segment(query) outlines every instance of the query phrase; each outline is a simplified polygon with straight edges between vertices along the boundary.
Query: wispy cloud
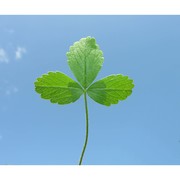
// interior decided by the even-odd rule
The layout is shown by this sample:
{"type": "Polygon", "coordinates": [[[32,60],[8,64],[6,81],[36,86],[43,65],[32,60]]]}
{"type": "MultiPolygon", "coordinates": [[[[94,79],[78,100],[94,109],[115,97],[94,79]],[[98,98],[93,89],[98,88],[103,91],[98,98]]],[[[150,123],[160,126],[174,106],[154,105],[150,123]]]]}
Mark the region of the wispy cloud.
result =
{"type": "Polygon", "coordinates": [[[19,88],[15,85],[14,85],[8,81],[4,79],[5,80],[0,80],[0,97],[6,95],[4,96],[9,96],[15,94],[17,94],[19,92],[19,88]]]}
{"type": "Polygon", "coordinates": [[[11,28],[7,27],[6,26],[3,30],[4,32],[10,34],[10,35],[16,32],[15,31],[15,30],[11,28]]]}
{"type": "Polygon", "coordinates": [[[16,87],[13,87],[13,91],[12,89],[13,93],[16,93],[20,90],[16,87]]]}
{"type": "Polygon", "coordinates": [[[5,92],[5,95],[8,95],[6,96],[11,95],[11,92],[8,88],[5,92]]]}
{"type": "Polygon", "coordinates": [[[12,88],[7,88],[5,91],[5,95],[9,96],[9,95],[18,93],[19,91],[20,90],[16,87],[10,87],[12,88]]]}
{"type": "Polygon", "coordinates": [[[0,48],[0,63],[9,63],[9,61],[6,51],[2,48],[0,48]]]}
{"type": "Polygon", "coordinates": [[[22,58],[23,54],[25,54],[27,52],[26,48],[22,47],[17,47],[16,51],[15,52],[15,56],[16,60],[20,60],[22,58]]]}
{"type": "Polygon", "coordinates": [[[9,34],[13,34],[15,32],[14,29],[6,29],[6,30],[9,34]]]}

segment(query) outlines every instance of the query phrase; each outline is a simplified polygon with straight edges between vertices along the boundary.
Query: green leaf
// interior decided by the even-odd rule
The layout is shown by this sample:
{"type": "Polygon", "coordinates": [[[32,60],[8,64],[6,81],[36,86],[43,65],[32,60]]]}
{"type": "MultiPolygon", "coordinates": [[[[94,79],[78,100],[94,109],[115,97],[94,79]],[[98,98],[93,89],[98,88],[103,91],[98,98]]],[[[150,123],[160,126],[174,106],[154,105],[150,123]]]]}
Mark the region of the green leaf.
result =
{"type": "Polygon", "coordinates": [[[88,37],[86,38],[79,39],[81,40],[79,41],[74,43],[72,47],[71,45],[69,52],[67,52],[68,64],[71,70],[76,78],[85,89],[93,82],[101,68],[104,60],[102,51],[100,50],[98,44],[97,46],[96,41],[94,38],[88,37]]]}
{"type": "Polygon", "coordinates": [[[96,82],[89,87],[87,91],[88,95],[95,101],[99,103],[104,105],[109,106],[112,104],[117,104],[119,100],[125,100],[132,92],[133,86],[134,88],[133,80],[129,79],[128,76],[124,76],[120,74],[116,74],[118,75],[111,75],[104,78],[96,82]]]}
{"type": "Polygon", "coordinates": [[[80,85],[72,79],[66,75],[60,72],[50,72],[47,74],[42,75],[42,77],[36,79],[38,80],[35,83],[35,89],[37,93],[41,94],[41,98],[45,99],[49,99],[52,103],[65,104],[67,104],[75,101],[80,98],[80,97],[83,93],[83,91],[80,85]]]}

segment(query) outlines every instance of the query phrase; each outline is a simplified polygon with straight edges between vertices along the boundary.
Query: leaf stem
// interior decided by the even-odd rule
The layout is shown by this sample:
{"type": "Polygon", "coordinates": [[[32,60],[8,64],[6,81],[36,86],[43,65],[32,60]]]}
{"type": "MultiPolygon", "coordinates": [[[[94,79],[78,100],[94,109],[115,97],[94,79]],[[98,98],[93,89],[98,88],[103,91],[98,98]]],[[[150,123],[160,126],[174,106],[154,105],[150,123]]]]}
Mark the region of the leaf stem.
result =
{"type": "Polygon", "coordinates": [[[86,120],[86,135],[84,144],[83,148],[79,162],[79,165],[83,164],[82,163],[83,158],[86,148],[88,140],[88,123],[89,125],[88,120],[88,112],[87,97],[86,90],[84,90],[84,98],[85,106],[86,120]]]}

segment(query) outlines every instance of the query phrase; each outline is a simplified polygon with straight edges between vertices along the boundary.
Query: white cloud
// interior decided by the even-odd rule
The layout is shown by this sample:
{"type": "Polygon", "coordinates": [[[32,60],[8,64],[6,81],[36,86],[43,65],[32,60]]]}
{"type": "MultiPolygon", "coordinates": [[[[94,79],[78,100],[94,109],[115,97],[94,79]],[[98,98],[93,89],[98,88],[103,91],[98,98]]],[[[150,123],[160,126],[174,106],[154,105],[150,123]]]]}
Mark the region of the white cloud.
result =
{"type": "Polygon", "coordinates": [[[16,87],[14,87],[13,90],[14,93],[16,93],[20,90],[16,87]]]}
{"type": "Polygon", "coordinates": [[[0,78],[0,96],[3,95],[9,96],[12,95],[19,93],[19,88],[18,87],[7,80],[6,79],[2,79],[2,81],[0,78]]]}
{"type": "Polygon", "coordinates": [[[6,95],[11,95],[11,92],[8,88],[5,92],[6,95]]]}
{"type": "Polygon", "coordinates": [[[4,32],[9,34],[13,34],[15,31],[15,30],[11,28],[7,28],[7,27],[3,29],[4,32]]]}
{"type": "Polygon", "coordinates": [[[18,88],[14,86],[15,87],[10,87],[5,90],[5,95],[9,96],[10,95],[15,94],[19,92],[19,89],[18,88]]]}
{"type": "Polygon", "coordinates": [[[9,63],[9,59],[8,59],[6,51],[2,48],[0,48],[0,63],[9,63]]]}
{"type": "Polygon", "coordinates": [[[17,47],[16,51],[15,52],[15,58],[18,60],[22,58],[23,54],[25,54],[27,52],[25,48],[23,47],[17,47]]]}
{"type": "Polygon", "coordinates": [[[13,34],[15,31],[12,29],[8,29],[6,30],[9,34],[13,34]]]}

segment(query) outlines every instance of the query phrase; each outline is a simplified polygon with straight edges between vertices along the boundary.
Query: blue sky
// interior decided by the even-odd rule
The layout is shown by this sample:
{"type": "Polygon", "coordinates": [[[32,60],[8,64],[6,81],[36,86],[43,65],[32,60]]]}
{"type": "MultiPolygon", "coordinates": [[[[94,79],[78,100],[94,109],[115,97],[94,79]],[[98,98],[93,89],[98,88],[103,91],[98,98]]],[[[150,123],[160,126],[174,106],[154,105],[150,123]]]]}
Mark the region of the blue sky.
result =
{"type": "Polygon", "coordinates": [[[85,120],[84,103],[82,97],[74,103],[63,106],[51,103],[47,100],[43,100],[34,90],[34,82],[36,78],[49,71],[61,71],[75,79],[68,66],[66,56],[69,46],[83,37],[90,36],[95,37],[104,55],[104,64],[96,80],[111,74],[121,73],[134,79],[135,87],[131,96],[115,105],[108,107],[98,104],[88,97],[89,111],[89,140],[83,164],[124,164],[180,164],[180,97],[179,93],[180,85],[180,16],[0,16],[0,164],[77,164],[79,159],[84,141],[85,129],[85,120]]]}

